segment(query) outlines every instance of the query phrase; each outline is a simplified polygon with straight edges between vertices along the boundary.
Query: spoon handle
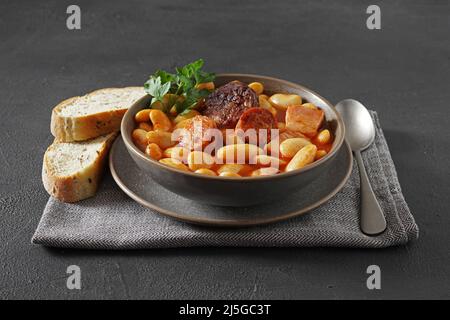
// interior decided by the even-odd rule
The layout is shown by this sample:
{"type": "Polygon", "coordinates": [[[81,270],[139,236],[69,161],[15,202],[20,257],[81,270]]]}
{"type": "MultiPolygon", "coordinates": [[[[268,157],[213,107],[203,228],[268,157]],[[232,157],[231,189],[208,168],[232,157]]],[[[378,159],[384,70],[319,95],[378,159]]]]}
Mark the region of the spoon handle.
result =
{"type": "Polygon", "coordinates": [[[360,206],[361,210],[360,225],[362,232],[368,235],[376,235],[382,233],[386,228],[386,221],[384,215],[371,186],[369,179],[364,166],[360,151],[355,151],[355,156],[358,164],[360,175],[360,191],[361,197],[360,206]]]}

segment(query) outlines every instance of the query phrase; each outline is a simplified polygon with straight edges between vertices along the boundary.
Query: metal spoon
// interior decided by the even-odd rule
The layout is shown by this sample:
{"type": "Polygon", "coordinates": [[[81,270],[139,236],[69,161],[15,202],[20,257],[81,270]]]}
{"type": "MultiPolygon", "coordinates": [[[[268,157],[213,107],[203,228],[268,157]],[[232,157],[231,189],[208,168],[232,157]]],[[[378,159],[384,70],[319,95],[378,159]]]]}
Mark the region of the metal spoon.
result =
{"type": "Polygon", "coordinates": [[[375,137],[375,129],[370,115],[367,109],[358,101],[351,99],[347,99],[337,103],[336,108],[343,118],[345,125],[346,133],[345,137],[350,146],[353,151],[358,164],[360,175],[361,213],[360,222],[360,227],[363,233],[370,235],[376,235],[382,233],[386,228],[386,221],[383,213],[370,184],[361,155],[361,152],[370,146],[375,137]]]}

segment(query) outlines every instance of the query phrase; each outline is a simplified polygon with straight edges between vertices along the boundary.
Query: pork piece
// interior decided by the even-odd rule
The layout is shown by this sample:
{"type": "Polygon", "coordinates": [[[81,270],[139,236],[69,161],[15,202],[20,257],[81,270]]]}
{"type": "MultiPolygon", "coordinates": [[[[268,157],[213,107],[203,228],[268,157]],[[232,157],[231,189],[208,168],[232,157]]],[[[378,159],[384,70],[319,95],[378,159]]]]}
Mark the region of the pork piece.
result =
{"type": "Polygon", "coordinates": [[[286,129],[294,131],[298,131],[304,134],[309,137],[315,136],[322,123],[324,119],[324,112],[320,109],[313,109],[307,108],[303,106],[289,106],[286,113],[286,129]]]}
{"type": "Polygon", "coordinates": [[[259,103],[258,98],[255,92],[245,84],[239,81],[233,81],[220,87],[209,95],[206,99],[202,109],[202,114],[209,117],[214,120],[219,129],[234,128],[243,112],[250,108],[259,107],[259,103]]]}
{"type": "Polygon", "coordinates": [[[236,126],[236,130],[240,129],[245,132],[249,129],[253,129],[256,131],[259,141],[259,129],[267,130],[267,139],[266,143],[270,142],[270,133],[271,135],[270,129],[274,129],[277,128],[277,122],[271,112],[267,110],[262,108],[257,107],[255,108],[251,108],[244,111],[240,117],[238,122],[236,126]]]}
{"type": "Polygon", "coordinates": [[[192,150],[196,147],[200,146],[202,148],[211,142],[210,135],[208,135],[208,129],[212,129],[216,128],[216,123],[210,118],[202,115],[198,115],[188,120],[189,122],[184,128],[183,134],[178,137],[179,145],[188,149],[192,150]]]}

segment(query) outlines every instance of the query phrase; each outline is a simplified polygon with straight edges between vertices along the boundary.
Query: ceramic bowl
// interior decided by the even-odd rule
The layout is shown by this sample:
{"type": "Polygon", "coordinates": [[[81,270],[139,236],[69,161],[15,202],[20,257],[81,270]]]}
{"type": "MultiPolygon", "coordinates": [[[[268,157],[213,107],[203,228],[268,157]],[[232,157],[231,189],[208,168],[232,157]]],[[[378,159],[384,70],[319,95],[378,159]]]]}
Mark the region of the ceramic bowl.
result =
{"type": "MultiPolygon", "coordinates": [[[[343,144],[345,132],[343,121],[333,106],[325,99],[311,90],[294,83],[270,77],[244,74],[218,74],[214,82],[217,87],[234,80],[250,83],[255,81],[263,83],[266,92],[278,92],[299,94],[305,100],[313,103],[324,111],[326,119],[329,123],[334,137],[332,148],[327,155],[302,169],[270,176],[239,178],[234,178],[202,175],[191,172],[186,172],[169,167],[151,159],[138,149],[132,141],[131,134],[136,125],[134,119],[136,113],[147,106],[150,101],[150,96],[144,97],[131,106],[124,116],[121,125],[121,133],[126,147],[131,157],[142,171],[142,173],[152,179],[165,188],[184,197],[209,204],[221,206],[249,206],[271,201],[282,201],[282,197],[294,190],[298,190],[308,185],[332,165],[335,157],[343,144]]],[[[303,195],[308,198],[308,193],[303,195]]]]}

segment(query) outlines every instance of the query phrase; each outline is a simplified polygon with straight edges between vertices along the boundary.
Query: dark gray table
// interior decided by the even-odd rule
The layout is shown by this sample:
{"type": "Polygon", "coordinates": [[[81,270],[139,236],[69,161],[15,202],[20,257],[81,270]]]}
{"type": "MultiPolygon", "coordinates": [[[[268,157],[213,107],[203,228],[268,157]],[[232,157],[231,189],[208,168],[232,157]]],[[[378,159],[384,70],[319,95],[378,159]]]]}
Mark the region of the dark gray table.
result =
{"type": "Polygon", "coordinates": [[[262,1],[161,1],[149,3],[143,1],[76,1],[82,12],[82,30],[70,31],[66,28],[66,11],[69,1],[1,1],[0,6],[0,121],[2,132],[0,150],[0,298],[352,298],[450,298],[450,286],[449,123],[450,73],[449,1],[376,1],[382,12],[382,29],[371,31],[366,28],[366,8],[372,1],[274,1],[269,4],[262,1]],[[46,249],[29,243],[48,197],[41,184],[40,172],[43,153],[52,140],[49,130],[51,108],[63,99],[104,87],[142,84],[156,68],[170,69],[200,57],[206,60],[206,69],[218,72],[236,72],[266,74],[298,82],[316,90],[333,102],[350,97],[358,99],[379,113],[406,198],[421,230],[421,238],[408,246],[383,250],[206,248],[116,252],[46,249]],[[380,265],[382,273],[382,291],[369,291],[366,287],[366,267],[372,264],[380,265]],[[82,272],[82,291],[66,289],[66,267],[72,264],[80,265],[82,272]]]}

